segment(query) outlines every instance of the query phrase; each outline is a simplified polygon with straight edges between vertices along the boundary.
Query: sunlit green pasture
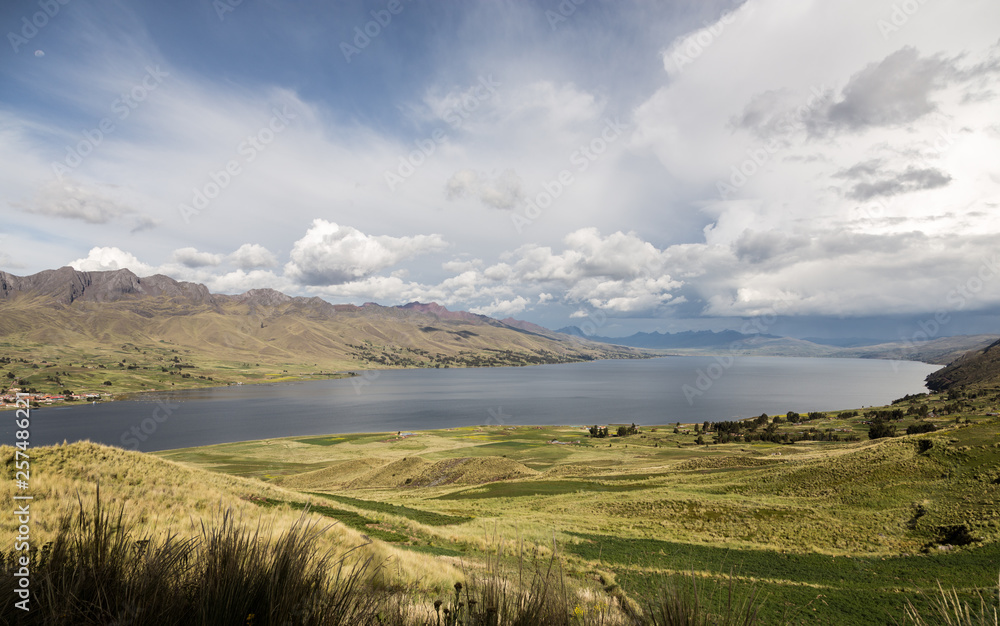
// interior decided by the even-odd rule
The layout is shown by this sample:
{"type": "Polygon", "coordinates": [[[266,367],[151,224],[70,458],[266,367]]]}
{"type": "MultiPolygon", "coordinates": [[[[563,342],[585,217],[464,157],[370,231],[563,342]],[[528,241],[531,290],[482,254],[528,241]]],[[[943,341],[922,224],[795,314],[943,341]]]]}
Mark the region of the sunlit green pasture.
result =
{"type": "Polygon", "coordinates": [[[806,441],[790,444],[751,442],[713,444],[713,432],[695,432],[695,424],[643,426],[638,435],[592,439],[586,427],[482,426],[410,433],[379,433],[265,440],[162,452],[158,455],[220,472],[261,479],[299,492],[321,506],[336,508],[371,521],[368,526],[398,544],[429,554],[476,556],[488,535],[522,539],[558,550],[570,573],[584,578],[611,577],[626,595],[642,602],[671,573],[691,571],[707,576],[706,590],[730,572],[757,585],[766,597],[768,621],[803,623],[882,623],[901,618],[905,597],[919,606],[942,585],[955,587],[964,598],[996,588],[1000,551],[1000,422],[995,416],[998,396],[992,390],[964,400],[961,412],[945,412],[945,396],[924,396],[883,409],[928,405],[933,415],[922,420],[910,414],[894,422],[899,434],[916,422],[935,424],[936,431],[869,441],[866,417],[830,414],[803,424],[779,423],[777,433],[809,430],[859,435],[859,441],[806,441]]]}

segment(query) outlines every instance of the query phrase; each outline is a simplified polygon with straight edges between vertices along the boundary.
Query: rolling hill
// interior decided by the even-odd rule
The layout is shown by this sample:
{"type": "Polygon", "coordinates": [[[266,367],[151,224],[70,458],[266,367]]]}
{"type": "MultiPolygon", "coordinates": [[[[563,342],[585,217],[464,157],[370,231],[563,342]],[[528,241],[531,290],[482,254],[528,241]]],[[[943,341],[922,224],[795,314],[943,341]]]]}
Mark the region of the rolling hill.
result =
{"type": "Polygon", "coordinates": [[[944,368],[931,374],[927,379],[927,386],[934,391],[943,391],[956,387],[1000,387],[1000,341],[996,341],[985,348],[968,352],[944,368]]]}
{"type": "Polygon", "coordinates": [[[10,372],[40,390],[49,382],[88,387],[91,381],[73,378],[87,370],[129,371],[143,380],[138,388],[189,385],[193,373],[207,384],[246,379],[240,376],[294,374],[390,367],[450,367],[534,364],[645,356],[641,350],[606,345],[563,335],[517,320],[500,321],[479,314],[451,311],[435,303],[412,303],[396,307],[367,303],[361,306],[332,304],[319,298],[294,297],[269,289],[255,289],[239,295],[212,294],[204,285],[176,281],[163,275],[140,278],[128,270],[82,272],[66,267],[21,278],[0,271],[0,358],[15,359],[10,372]],[[43,376],[30,370],[50,368],[56,362],[60,368],[43,376]]]}

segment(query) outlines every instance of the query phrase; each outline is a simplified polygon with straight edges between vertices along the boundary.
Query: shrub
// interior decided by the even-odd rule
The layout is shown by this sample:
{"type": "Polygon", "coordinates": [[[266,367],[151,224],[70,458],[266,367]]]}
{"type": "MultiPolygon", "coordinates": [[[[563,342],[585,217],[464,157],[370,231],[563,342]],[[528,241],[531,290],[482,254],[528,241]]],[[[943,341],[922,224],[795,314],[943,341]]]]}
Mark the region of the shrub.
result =
{"type": "Polygon", "coordinates": [[[869,433],[868,432],[869,439],[874,439],[892,437],[896,436],[896,429],[895,425],[888,424],[880,419],[877,419],[870,424],[869,433]]]}
{"type": "Polygon", "coordinates": [[[922,433],[933,432],[937,430],[937,428],[933,423],[927,422],[917,422],[907,427],[906,432],[907,435],[918,434],[922,433]]]}

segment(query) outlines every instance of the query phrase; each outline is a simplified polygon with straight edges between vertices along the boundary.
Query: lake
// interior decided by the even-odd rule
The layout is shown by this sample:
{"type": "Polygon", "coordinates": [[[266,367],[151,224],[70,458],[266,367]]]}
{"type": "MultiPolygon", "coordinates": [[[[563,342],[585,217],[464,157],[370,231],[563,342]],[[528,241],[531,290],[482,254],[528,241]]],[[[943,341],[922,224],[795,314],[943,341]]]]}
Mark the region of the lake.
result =
{"type": "MultiPolygon", "coordinates": [[[[877,360],[768,357],[666,357],[644,360],[615,360],[508,368],[382,370],[347,379],[226,387],[152,394],[134,400],[92,405],[48,407],[32,411],[31,444],[35,446],[83,439],[145,451],[152,451],[267,438],[355,432],[376,432],[433,429],[486,424],[528,425],[532,424],[581,425],[635,422],[644,425],[730,420],[757,415],[859,408],[887,403],[903,395],[924,392],[924,377],[941,366],[920,363],[877,360]]],[[[13,413],[4,425],[5,441],[13,441],[13,413]]]]}

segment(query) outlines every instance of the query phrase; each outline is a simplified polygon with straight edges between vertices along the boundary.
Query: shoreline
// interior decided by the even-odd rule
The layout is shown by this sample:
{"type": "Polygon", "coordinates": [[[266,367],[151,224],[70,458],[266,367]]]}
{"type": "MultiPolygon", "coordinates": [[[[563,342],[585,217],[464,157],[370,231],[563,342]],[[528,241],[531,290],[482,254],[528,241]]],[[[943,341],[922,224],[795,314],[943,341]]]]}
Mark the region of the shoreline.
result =
{"type": "Polygon", "coordinates": [[[905,395],[927,393],[922,380],[931,367],[914,362],[895,377],[884,363],[826,360],[748,359],[734,367],[731,383],[713,390],[692,406],[686,401],[682,383],[695,384],[696,373],[715,361],[711,358],[684,359],[666,357],[635,362],[593,361],[586,367],[555,367],[532,371],[515,369],[444,372],[416,371],[375,377],[383,370],[320,385],[304,385],[310,380],[267,381],[280,387],[205,390],[197,393],[148,391],[127,396],[129,402],[71,409],[73,404],[53,405],[37,443],[85,439],[130,447],[131,433],[138,427],[143,434],[134,448],[149,451],[271,438],[464,427],[492,424],[557,426],[615,422],[643,424],[731,421],[794,410],[841,412],[846,407],[880,406],[905,395]],[[802,386],[782,387],[781,379],[803,375],[802,386]],[[761,395],[751,383],[757,379],[775,392],[761,395]],[[767,372],[785,373],[777,378],[767,372]],[[630,399],[622,403],[622,392],[630,399]]]}
{"type": "MultiPolygon", "coordinates": [[[[173,386],[160,389],[151,389],[110,394],[111,398],[103,398],[97,401],[98,404],[141,399],[145,395],[208,389],[219,389],[233,386],[254,385],[270,385],[290,383],[310,382],[318,380],[333,380],[343,378],[364,377],[366,372],[443,369],[500,369],[554,365],[563,365],[618,360],[622,359],[595,359],[519,365],[492,365],[480,367],[467,366],[438,368],[428,367],[388,367],[340,371],[327,374],[316,374],[285,376],[272,380],[240,381],[232,383],[183,387],[179,389],[173,386]]],[[[782,358],[829,359],[855,359],[869,361],[894,361],[918,363],[935,366],[942,370],[946,365],[915,359],[895,359],[880,357],[838,356],[816,356],[757,354],[735,355],[714,351],[701,353],[680,353],[650,354],[634,357],[639,360],[673,357],[680,358],[719,357],[742,358],[782,358]]],[[[92,403],[86,400],[58,401],[58,403],[50,402],[32,408],[36,410],[54,406],[79,406],[92,403]]],[[[15,404],[0,404],[0,412],[17,409],[15,404]]],[[[657,350],[644,348],[648,353],[657,350]]]]}
{"type": "MultiPolygon", "coordinates": [[[[359,377],[364,377],[367,372],[449,369],[500,369],[543,366],[550,365],[564,365],[602,361],[624,360],[611,358],[585,359],[560,361],[549,363],[531,363],[519,365],[501,365],[446,367],[441,368],[429,367],[397,367],[391,366],[375,368],[360,368],[320,374],[305,374],[280,376],[272,380],[256,380],[240,381],[220,384],[189,386],[178,388],[174,386],[157,389],[111,393],[111,397],[99,400],[98,404],[141,399],[143,395],[211,389],[219,389],[238,386],[296,383],[359,377]]],[[[36,410],[52,406],[76,406],[90,403],[86,401],[69,401],[61,400],[58,404],[50,402],[32,408],[36,410]]],[[[669,355],[647,354],[636,356],[629,360],[645,360],[670,356],[686,356],[684,355],[669,355]]],[[[17,409],[15,404],[0,404],[0,411],[17,409]]]]}

